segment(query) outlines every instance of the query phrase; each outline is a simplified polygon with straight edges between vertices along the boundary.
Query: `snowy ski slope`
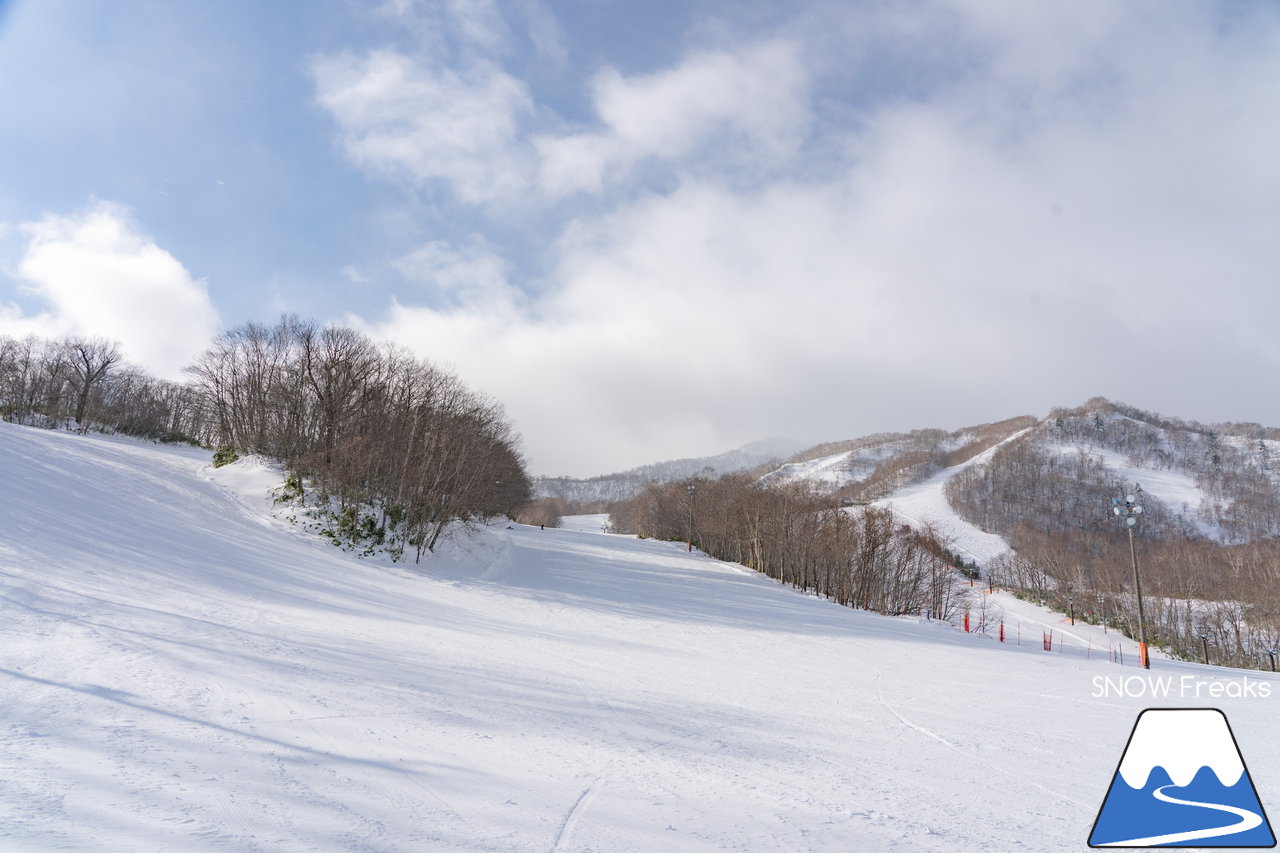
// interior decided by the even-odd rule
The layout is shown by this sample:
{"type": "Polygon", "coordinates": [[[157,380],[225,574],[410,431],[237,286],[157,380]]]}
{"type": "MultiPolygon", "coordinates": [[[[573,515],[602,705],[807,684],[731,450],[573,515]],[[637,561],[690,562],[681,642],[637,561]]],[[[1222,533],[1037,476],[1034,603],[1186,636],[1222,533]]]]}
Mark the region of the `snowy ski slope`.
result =
{"type": "MultiPolygon", "coordinates": [[[[1004,644],[942,626],[864,614],[789,590],[745,569],[684,552],[684,546],[602,534],[598,518],[575,519],[561,531],[500,525],[415,567],[359,561],[271,516],[266,491],[277,475],[252,463],[211,471],[203,452],[0,426],[0,851],[645,851],[1081,851],[1139,709],[1149,706],[1221,706],[1229,717],[1264,804],[1280,796],[1280,744],[1272,735],[1280,682],[1250,673],[1271,687],[1271,698],[1099,697],[1094,678],[1136,676],[1139,670],[1004,644]]],[[[1157,674],[1238,683],[1241,673],[1159,661],[1157,674]]]]}
{"type": "Polygon", "coordinates": [[[1003,441],[959,465],[944,469],[923,482],[908,486],[883,499],[873,502],[878,506],[889,508],[909,523],[920,528],[929,527],[947,541],[952,550],[975,561],[981,566],[1011,550],[1007,542],[999,535],[983,531],[964,519],[954,511],[945,495],[945,485],[950,479],[969,467],[985,465],[1002,445],[1015,441],[1029,431],[1021,429],[1003,441]]]}

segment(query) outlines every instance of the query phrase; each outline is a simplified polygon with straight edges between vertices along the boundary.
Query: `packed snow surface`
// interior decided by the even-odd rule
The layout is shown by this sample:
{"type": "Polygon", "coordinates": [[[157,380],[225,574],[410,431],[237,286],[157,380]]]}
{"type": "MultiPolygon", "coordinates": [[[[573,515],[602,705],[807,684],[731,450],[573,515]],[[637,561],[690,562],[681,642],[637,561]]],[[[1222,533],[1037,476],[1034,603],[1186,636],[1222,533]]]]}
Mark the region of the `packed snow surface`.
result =
{"type": "MultiPolygon", "coordinates": [[[[911,618],[881,617],[837,606],[673,544],[604,534],[598,516],[548,530],[500,523],[414,566],[354,558],[275,516],[268,490],[281,475],[259,459],[212,471],[206,452],[0,426],[0,851],[561,851],[1081,851],[1137,714],[1146,706],[1205,706],[1205,696],[1100,695],[1096,679],[1146,676],[1099,655],[1043,653],[1038,638],[1021,646],[911,618]]],[[[1264,802],[1280,793],[1280,742],[1272,737],[1280,681],[1254,672],[1272,696],[1221,699],[1264,802]]],[[[1238,682],[1241,672],[1158,661],[1152,676],[1238,682]]]]}

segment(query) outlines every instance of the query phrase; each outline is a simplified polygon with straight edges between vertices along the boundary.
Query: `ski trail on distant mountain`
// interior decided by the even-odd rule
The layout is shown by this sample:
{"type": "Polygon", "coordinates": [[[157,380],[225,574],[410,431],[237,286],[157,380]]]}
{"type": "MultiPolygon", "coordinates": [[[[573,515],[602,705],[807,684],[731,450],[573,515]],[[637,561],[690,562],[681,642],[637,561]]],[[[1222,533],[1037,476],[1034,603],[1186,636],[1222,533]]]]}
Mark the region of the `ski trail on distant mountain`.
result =
{"type": "Polygon", "coordinates": [[[1010,550],[1008,543],[1003,537],[985,531],[963,518],[951,505],[945,493],[946,483],[966,469],[985,466],[1000,448],[1020,438],[1029,432],[1028,428],[1016,432],[971,458],[957,465],[938,471],[924,481],[906,486],[883,498],[873,501],[872,505],[889,509],[918,529],[931,528],[946,540],[951,550],[967,557],[979,565],[984,565],[997,556],[1010,550]]]}
{"type": "Polygon", "coordinates": [[[1248,831],[1261,825],[1263,821],[1261,816],[1251,811],[1233,806],[1179,799],[1164,793],[1166,789],[1178,786],[1172,785],[1165,785],[1153,791],[1153,796],[1158,800],[1172,804],[1203,808],[1229,813],[1241,818],[1239,823],[1224,826],[1114,842],[1102,846],[1145,847],[1172,844],[1203,839],[1215,839],[1248,831]]]}

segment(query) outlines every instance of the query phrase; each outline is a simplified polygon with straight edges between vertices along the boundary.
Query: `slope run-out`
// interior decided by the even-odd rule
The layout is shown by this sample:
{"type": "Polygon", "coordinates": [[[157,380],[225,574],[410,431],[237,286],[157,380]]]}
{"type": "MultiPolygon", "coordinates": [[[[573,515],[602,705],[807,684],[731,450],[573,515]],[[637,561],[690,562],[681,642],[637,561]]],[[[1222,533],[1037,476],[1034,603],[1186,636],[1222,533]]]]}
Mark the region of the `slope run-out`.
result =
{"type": "MultiPolygon", "coordinates": [[[[591,532],[498,525],[418,567],[359,561],[269,515],[262,479],[251,470],[209,471],[204,453],[0,426],[0,850],[485,851],[1063,850],[1081,848],[1141,700],[1093,699],[1091,678],[1112,668],[1005,648],[937,626],[867,615],[784,589],[744,569],[686,553],[681,546],[591,532]]],[[[1228,709],[1262,791],[1277,789],[1280,749],[1262,740],[1271,706],[1255,699],[1228,709]]]]}

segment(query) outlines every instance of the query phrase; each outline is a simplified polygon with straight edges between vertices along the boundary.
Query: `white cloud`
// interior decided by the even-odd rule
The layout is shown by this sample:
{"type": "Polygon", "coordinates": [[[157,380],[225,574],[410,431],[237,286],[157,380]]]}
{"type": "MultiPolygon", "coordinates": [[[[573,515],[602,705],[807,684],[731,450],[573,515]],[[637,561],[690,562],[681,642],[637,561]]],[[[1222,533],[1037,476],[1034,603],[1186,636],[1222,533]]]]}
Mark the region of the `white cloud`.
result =
{"type": "Polygon", "coordinates": [[[494,0],[447,0],[448,12],[467,41],[482,49],[493,50],[504,44],[510,37],[504,20],[494,0]]]}
{"type": "Polygon", "coordinates": [[[523,191],[526,179],[518,142],[521,117],[532,110],[532,102],[523,83],[489,63],[477,63],[462,71],[432,66],[391,50],[380,50],[363,57],[345,55],[317,60],[312,67],[319,102],[332,114],[342,131],[342,142],[347,155],[361,167],[393,177],[408,177],[419,185],[438,180],[450,185],[459,199],[470,204],[491,202],[523,191]]]}
{"type": "Polygon", "coordinates": [[[558,136],[545,135],[533,140],[541,158],[541,184],[552,194],[603,190],[609,179],[626,177],[630,168],[646,160],[680,161],[713,148],[710,157],[737,165],[749,156],[754,170],[768,171],[770,165],[788,161],[808,131],[810,122],[806,74],[797,43],[773,41],[736,51],[710,51],[693,54],[677,67],[629,79],[610,67],[598,73],[593,83],[593,103],[604,128],[600,131],[558,136]]]}
{"type": "Polygon", "coordinates": [[[796,187],[783,187],[754,197],[692,185],[670,197],[657,197],[617,215],[576,228],[559,246],[555,278],[561,285],[529,307],[499,295],[444,309],[397,303],[384,321],[365,325],[374,334],[397,339],[427,357],[456,365],[464,378],[501,399],[526,437],[540,471],[598,473],[625,459],[634,465],[664,455],[684,455],[700,449],[712,452],[770,431],[770,425],[793,426],[789,400],[798,380],[828,382],[835,392],[848,359],[867,354],[870,342],[859,339],[874,320],[846,310],[864,299],[848,289],[846,253],[830,240],[841,229],[837,198],[796,187]]]}
{"type": "MultiPolygon", "coordinates": [[[[582,191],[596,192],[629,175],[636,165],[654,161],[670,167],[700,156],[719,167],[748,165],[752,173],[770,172],[770,164],[785,164],[809,131],[808,79],[797,43],[775,40],[732,51],[700,51],[672,69],[629,78],[608,67],[593,82],[593,103],[602,128],[578,133],[531,134],[526,126],[534,120],[534,101],[525,84],[486,60],[469,61],[454,70],[389,49],[358,57],[348,55],[318,59],[312,67],[319,102],[338,121],[346,154],[360,167],[391,178],[407,177],[417,184],[447,183],[459,200],[472,204],[511,202],[539,189],[553,198],[582,191]]],[[[482,3],[465,14],[455,9],[454,19],[462,23],[488,20],[482,3]]]]}
{"type": "Polygon", "coordinates": [[[338,270],[340,275],[350,283],[354,285],[363,286],[371,284],[371,280],[357,267],[353,265],[346,265],[338,270]]]}
{"type": "Polygon", "coordinates": [[[443,241],[432,241],[395,261],[393,265],[407,279],[429,289],[449,303],[479,307],[483,310],[500,310],[519,301],[522,293],[508,283],[509,265],[492,251],[481,239],[475,238],[463,247],[455,247],[443,241]]]}
{"type": "MultiPolygon", "coordinates": [[[[502,399],[525,435],[537,471],[594,474],[667,456],[716,451],[769,432],[842,438],[881,429],[963,425],[1106,395],[1186,417],[1280,420],[1280,412],[1242,389],[1269,387],[1280,361],[1270,318],[1280,312],[1280,295],[1268,278],[1280,264],[1280,164],[1271,153],[1280,140],[1268,84],[1280,71],[1280,24],[1260,20],[1240,39],[1185,12],[1135,30],[1151,16],[1106,4],[1084,7],[1091,20],[1046,29],[1032,16],[1001,17],[1005,4],[962,5],[914,37],[933,45],[952,40],[960,72],[867,105],[854,125],[823,125],[825,161],[801,164],[789,132],[808,109],[785,121],[748,107],[716,106],[706,90],[733,99],[736,62],[710,53],[648,78],[599,77],[596,90],[604,131],[541,141],[556,187],[600,191],[644,157],[678,161],[730,127],[763,157],[794,158],[793,171],[744,188],[695,170],[683,171],[671,192],[612,195],[613,212],[566,223],[548,258],[550,288],[524,299],[507,288],[511,266],[445,264],[462,278],[503,283],[481,299],[428,307],[403,298],[371,329],[457,366],[463,377],[502,399]],[[1062,39],[1106,63],[1089,66],[1062,39]]],[[[804,87],[798,74],[774,89],[773,102],[804,87]]]]}
{"type": "Polygon", "coordinates": [[[46,310],[29,316],[13,305],[0,306],[0,333],[15,335],[31,333],[48,336],[79,334],[105,337],[121,342],[129,359],[163,378],[181,379],[180,370],[207,346],[219,323],[204,282],[195,280],[179,261],[144,234],[125,208],[106,202],[97,202],[79,215],[49,217],[20,227],[28,242],[16,272],[28,291],[49,304],[46,310]]]}
{"type": "Polygon", "coordinates": [[[505,48],[510,39],[511,34],[495,0],[388,0],[375,10],[381,15],[395,19],[414,30],[433,51],[443,50],[447,43],[444,34],[449,33],[463,48],[491,52],[505,48]]]}

